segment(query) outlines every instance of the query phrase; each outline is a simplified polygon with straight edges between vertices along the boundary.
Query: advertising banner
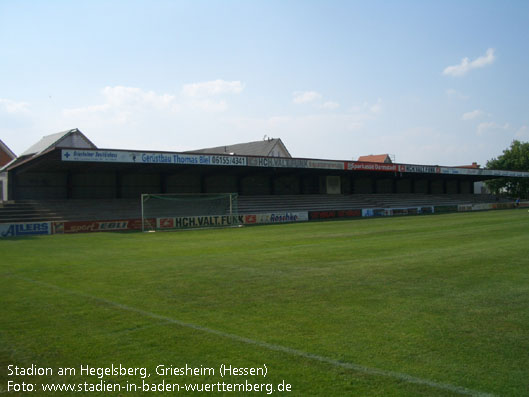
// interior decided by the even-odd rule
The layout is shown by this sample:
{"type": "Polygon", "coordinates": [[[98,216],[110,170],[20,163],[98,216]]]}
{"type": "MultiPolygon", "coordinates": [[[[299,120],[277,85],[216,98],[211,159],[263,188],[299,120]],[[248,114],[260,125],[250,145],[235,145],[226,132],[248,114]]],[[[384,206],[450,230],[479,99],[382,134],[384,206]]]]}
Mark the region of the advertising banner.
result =
{"type": "Polygon", "coordinates": [[[247,224],[247,225],[295,222],[308,221],[308,212],[281,212],[277,213],[250,214],[231,216],[227,215],[223,216],[197,216],[166,218],[157,218],[156,223],[158,229],[180,229],[204,227],[218,227],[247,224]]]}
{"type": "Polygon", "coordinates": [[[357,209],[355,210],[341,210],[319,211],[311,211],[307,214],[309,214],[309,219],[312,220],[330,219],[339,218],[345,218],[362,217],[362,209],[357,209]]]}
{"type": "Polygon", "coordinates": [[[435,206],[435,213],[442,213],[457,212],[458,210],[458,205],[442,205],[440,206],[435,206]]]}
{"type": "Polygon", "coordinates": [[[0,237],[30,236],[33,235],[46,235],[51,234],[51,222],[31,222],[29,223],[22,223],[0,224],[0,237]]]}
{"type": "Polygon", "coordinates": [[[462,175],[479,175],[479,169],[469,169],[465,168],[449,167],[440,167],[440,172],[441,174],[462,175]]]}
{"type": "Polygon", "coordinates": [[[307,163],[307,167],[310,168],[319,169],[340,170],[344,170],[344,162],[339,161],[321,160],[308,160],[307,163]]]}
{"type": "Polygon", "coordinates": [[[356,171],[369,171],[392,172],[397,172],[399,167],[395,164],[378,163],[364,162],[347,162],[347,170],[356,171]]]}
{"type": "Polygon", "coordinates": [[[484,203],[480,204],[473,204],[472,206],[472,210],[476,211],[483,210],[488,210],[492,209],[492,204],[488,203],[484,203]]]}
{"type": "Polygon", "coordinates": [[[332,160],[267,157],[252,157],[229,155],[210,155],[179,153],[146,152],[134,151],[102,150],[76,149],[61,149],[61,160],[67,162],[95,162],[118,163],[155,164],[229,166],[241,166],[264,167],[317,169],[361,171],[442,174],[463,175],[480,175],[504,177],[529,177],[529,172],[492,170],[474,169],[420,165],[394,164],[363,162],[348,162],[332,160]]]}
{"type": "Polygon", "coordinates": [[[379,209],[362,209],[362,217],[385,216],[410,215],[430,214],[434,214],[434,207],[430,206],[424,207],[413,207],[401,208],[379,209]]]}
{"type": "Polygon", "coordinates": [[[310,220],[309,219],[307,210],[302,212],[283,212],[273,213],[257,214],[256,219],[258,224],[280,223],[297,222],[301,222],[310,220]]]}
{"type": "Polygon", "coordinates": [[[171,229],[175,228],[175,218],[157,218],[156,225],[157,228],[160,229],[171,229]]]}
{"type": "MultiPolygon", "coordinates": [[[[53,228],[55,234],[64,234],[90,232],[115,231],[136,230],[142,230],[142,219],[128,219],[126,220],[112,220],[90,221],[79,221],[55,222],[53,228]]],[[[154,223],[154,219],[148,219],[146,220],[154,223]]]]}
{"type": "Polygon", "coordinates": [[[385,216],[389,216],[392,214],[391,210],[385,209],[376,208],[374,209],[368,208],[370,209],[362,209],[362,216],[365,217],[374,217],[385,216]]]}
{"type": "Polygon", "coordinates": [[[374,210],[372,209],[362,209],[362,217],[373,217],[374,215],[374,210]]]}
{"type": "Polygon", "coordinates": [[[229,215],[219,215],[217,216],[200,216],[178,217],[174,217],[156,218],[156,224],[158,229],[183,229],[188,228],[213,227],[239,225],[244,223],[244,215],[231,216],[229,215]]]}
{"type": "Polygon", "coordinates": [[[223,166],[247,166],[247,158],[243,156],[207,155],[189,154],[164,153],[148,152],[134,152],[122,151],[100,150],[83,150],[63,149],[61,155],[62,161],[81,162],[102,162],[125,163],[152,164],[200,165],[223,166]]]}
{"type": "Polygon", "coordinates": [[[398,166],[400,172],[417,173],[439,173],[441,172],[440,167],[435,166],[415,165],[410,165],[402,164],[398,166]]]}
{"type": "Polygon", "coordinates": [[[287,168],[308,168],[308,159],[303,159],[283,158],[269,157],[248,157],[248,165],[255,167],[264,167],[287,168]]]}
{"type": "Polygon", "coordinates": [[[512,202],[505,202],[503,203],[493,203],[492,205],[492,209],[508,209],[516,207],[514,206],[516,205],[512,202]]]}
{"type": "Polygon", "coordinates": [[[244,215],[244,224],[257,224],[257,215],[253,214],[251,215],[244,215]]]}
{"type": "Polygon", "coordinates": [[[248,166],[259,167],[291,168],[306,168],[317,169],[340,170],[344,170],[344,161],[324,160],[305,159],[287,158],[265,157],[247,157],[248,166]]]}

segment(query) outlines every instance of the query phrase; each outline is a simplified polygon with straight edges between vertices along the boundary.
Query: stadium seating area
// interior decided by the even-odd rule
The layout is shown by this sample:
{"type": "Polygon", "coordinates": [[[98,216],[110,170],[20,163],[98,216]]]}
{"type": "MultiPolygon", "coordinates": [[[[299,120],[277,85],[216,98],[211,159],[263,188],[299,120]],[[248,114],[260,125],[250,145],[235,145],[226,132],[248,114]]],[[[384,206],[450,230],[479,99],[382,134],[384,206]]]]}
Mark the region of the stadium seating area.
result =
{"type": "Polygon", "coordinates": [[[269,212],[273,211],[336,210],[355,209],[364,208],[396,208],[418,206],[445,205],[453,205],[492,202],[496,202],[496,197],[491,195],[432,195],[410,194],[355,194],[351,195],[303,195],[281,196],[239,196],[239,213],[269,212]]]}
{"type": "MultiPolygon", "coordinates": [[[[240,214],[298,211],[314,211],[337,210],[368,208],[401,208],[419,206],[470,204],[482,203],[505,202],[511,200],[498,198],[492,195],[474,195],[470,194],[446,195],[396,194],[354,194],[352,195],[323,195],[239,196],[238,205],[240,214]]],[[[21,201],[13,203],[5,203],[0,205],[0,223],[44,221],[106,220],[133,219],[141,217],[141,205],[139,199],[115,199],[111,200],[61,200],[39,201],[21,201]]]]}

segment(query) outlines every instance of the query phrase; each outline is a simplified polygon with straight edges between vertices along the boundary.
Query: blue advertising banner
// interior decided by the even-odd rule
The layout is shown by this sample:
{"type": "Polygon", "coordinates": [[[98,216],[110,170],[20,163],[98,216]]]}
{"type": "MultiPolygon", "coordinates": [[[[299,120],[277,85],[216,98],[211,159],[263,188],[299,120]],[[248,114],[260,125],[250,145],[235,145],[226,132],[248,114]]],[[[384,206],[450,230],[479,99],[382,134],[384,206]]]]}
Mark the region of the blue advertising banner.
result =
{"type": "Polygon", "coordinates": [[[12,237],[19,236],[40,235],[44,235],[51,234],[51,222],[35,222],[33,223],[22,223],[4,224],[0,224],[0,237],[12,237]]]}

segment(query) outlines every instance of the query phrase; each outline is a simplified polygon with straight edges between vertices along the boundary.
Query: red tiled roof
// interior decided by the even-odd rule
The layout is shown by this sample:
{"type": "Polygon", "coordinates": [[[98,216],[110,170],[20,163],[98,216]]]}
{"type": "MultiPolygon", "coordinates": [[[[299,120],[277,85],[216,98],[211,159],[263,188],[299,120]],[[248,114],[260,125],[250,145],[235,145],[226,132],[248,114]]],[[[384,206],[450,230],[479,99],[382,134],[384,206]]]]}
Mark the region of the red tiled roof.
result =
{"type": "MultiPolygon", "coordinates": [[[[370,162],[382,163],[386,162],[390,155],[386,154],[382,154],[380,155],[374,155],[360,156],[357,161],[370,162]]],[[[391,162],[391,160],[388,161],[391,162]]]]}
{"type": "Polygon", "coordinates": [[[456,168],[461,168],[472,169],[476,169],[480,168],[480,164],[479,166],[475,161],[474,163],[471,164],[473,165],[468,165],[456,166],[456,168]]]}

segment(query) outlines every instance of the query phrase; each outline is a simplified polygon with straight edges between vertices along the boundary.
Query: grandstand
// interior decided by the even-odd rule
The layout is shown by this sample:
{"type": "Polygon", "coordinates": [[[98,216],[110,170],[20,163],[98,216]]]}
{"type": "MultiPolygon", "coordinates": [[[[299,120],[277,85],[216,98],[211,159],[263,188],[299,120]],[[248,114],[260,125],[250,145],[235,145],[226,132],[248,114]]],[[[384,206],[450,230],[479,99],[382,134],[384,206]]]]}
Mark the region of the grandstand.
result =
{"type": "Polygon", "coordinates": [[[3,194],[0,210],[0,223],[55,222],[123,220],[136,220],[141,217],[140,195],[145,193],[154,194],[199,194],[236,193],[238,197],[238,213],[245,214],[381,209],[396,210],[388,213],[400,214],[396,209],[417,207],[436,206],[455,209],[459,207],[484,209],[483,204],[500,204],[508,200],[485,194],[473,194],[474,182],[505,176],[517,178],[529,178],[528,172],[486,170],[473,167],[446,167],[435,165],[393,164],[387,156],[378,163],[371,158],[360,161],[346,161],[293,158],[281,140],[276,139],[198,150],[184,153],[129,151],[97,148],[81,131],[74,129],[45,137],[1,169],[3,194]]]}
{"type": "MultiPolygon", "coordinates": [[[[505,198],[498,198],[492,195],[431,195],[409,194],[359,194],[357,195],[322,195],[240,196],[238,205],[240,214],[299,211],[353,210],[369,208],[403,208],[423,206],[459,205],[498,202],[512,202],[505,198]]],[[[85,200],[24,200],[11,203],[4,203],[0,208],[0,223],[51,221],[86,221],[124,219],[137,219],[141,217],[140,201],[136,199],[113,199],[85,200]]]]}

